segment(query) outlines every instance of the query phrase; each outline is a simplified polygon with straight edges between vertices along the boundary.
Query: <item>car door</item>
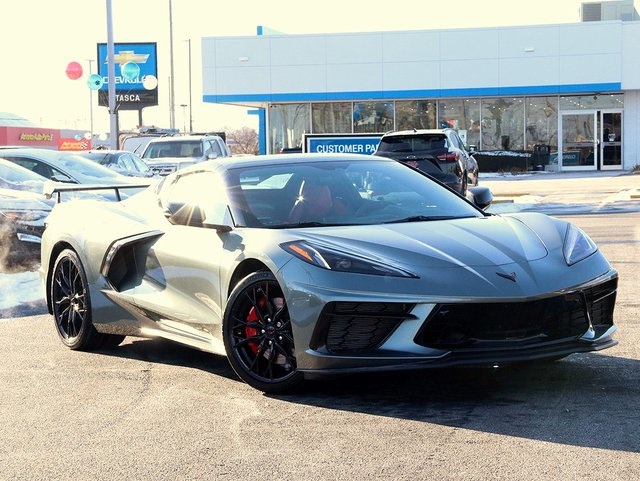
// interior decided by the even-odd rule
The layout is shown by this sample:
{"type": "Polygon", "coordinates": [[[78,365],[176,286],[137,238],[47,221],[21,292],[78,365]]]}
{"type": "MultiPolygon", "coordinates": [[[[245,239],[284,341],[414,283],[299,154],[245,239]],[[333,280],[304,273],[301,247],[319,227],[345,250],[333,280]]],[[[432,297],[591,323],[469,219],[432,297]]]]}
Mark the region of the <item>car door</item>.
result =
{"type": "Polygon", "coordinates": [[[160,199],[160,205],[165,211],[169,221],[165,226],[164,233],[148,252],[144,281],[135,291],[136,302],[141,308],[157,312],[157,327],[166,333],[167,337],[175,337],[194,345],[206,345],[206,349],[224,353],[221,335],[222,312],[221,299],[220,263],[233,254],[236,248],[229,249],[225,244],[226,235],[219,233],[216,229],[203,227],[203,222],[211,213],[226,207],[225,189],[217,175],[210,172],[199,172],[179,176],[173,184],[163,188],[160,199]]]}

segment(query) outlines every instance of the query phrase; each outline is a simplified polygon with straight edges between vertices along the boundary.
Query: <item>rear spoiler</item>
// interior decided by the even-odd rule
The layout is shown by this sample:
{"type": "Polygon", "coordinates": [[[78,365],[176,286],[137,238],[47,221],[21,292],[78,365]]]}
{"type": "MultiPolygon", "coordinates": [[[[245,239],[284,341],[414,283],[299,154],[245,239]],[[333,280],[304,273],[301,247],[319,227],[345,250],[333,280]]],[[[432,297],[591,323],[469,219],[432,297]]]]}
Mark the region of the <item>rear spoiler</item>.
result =
{"type": "Polygon", "coordinates": [[[146,182],[142,180],[140,183],[130,184],[112,184],[104,185],[82,184],[65,184],[49,181],[44,184],[43,189],[43,193],[48,200],[56,196],[56,203],[61,203],[61,194],[65,192],[83,192],[102,191],[109,190],[114,192],[117,201],[122,201],[121,192],[123,190],[134,189],[144,189],[157,182],[157,178],[146,182]]]}

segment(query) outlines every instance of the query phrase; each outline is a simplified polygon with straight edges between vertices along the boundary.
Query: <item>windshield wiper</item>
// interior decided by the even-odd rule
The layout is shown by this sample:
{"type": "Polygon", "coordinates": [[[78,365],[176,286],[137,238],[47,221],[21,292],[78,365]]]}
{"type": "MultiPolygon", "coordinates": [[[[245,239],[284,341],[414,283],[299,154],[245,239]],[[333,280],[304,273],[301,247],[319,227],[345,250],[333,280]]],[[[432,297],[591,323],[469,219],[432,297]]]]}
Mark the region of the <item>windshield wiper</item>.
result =
{"type": "Polygon", "coordinates": [[[385,222],[385,224],[398,223],[403,223],[418,222],[427,221],[446,220],[463,218],[467,218],[470,216],[431,216],[417,215],[385,222]]]}

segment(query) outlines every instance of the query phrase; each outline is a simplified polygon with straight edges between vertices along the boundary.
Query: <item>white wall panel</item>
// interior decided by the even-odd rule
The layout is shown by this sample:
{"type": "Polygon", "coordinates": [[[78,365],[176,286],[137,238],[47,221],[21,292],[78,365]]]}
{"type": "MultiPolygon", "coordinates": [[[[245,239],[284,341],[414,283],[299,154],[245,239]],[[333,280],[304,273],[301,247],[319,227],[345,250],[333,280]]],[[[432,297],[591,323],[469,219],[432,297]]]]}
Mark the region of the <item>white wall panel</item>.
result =
{"type": "Polygon", "coordinates": [[[230,68],[218,68],[215,81],[215,92],[204,92],[212,94],[222,95],[237,94],[238,92],[249,93],[269,93],[271,88],[270,83],[270,72],[268,67],[232,67],[230,68]]]}
{"type": "Polygon", "coordinates": [[[421,31],[417,32],[397,32],[383,33],[382,40],[382,62],[424,62],[440,60],[443,53],[441,48],[440,35],[438,31],[421,31]]]}
{"type": "Polygon", "coordinates": [[[499,51],[501,58],[536,57],[544,57],[557,56],[559,52],[560,30],[559,26],[533,26],[525,29],[521,28],[506,28],[500,30],[499,51]]]}
{"type": "Polygon", "coordinates": [[[327,64],[352,64],[363,63],[382,62],[382,33],[363,33],[361,34],[339,34],[326,36],[327,64]]]}
{"type": "Polygon", "coordinates": [[[491,59],[499,56],[499,29],[473,29],[469,30],[463,29],[458,30],[453,30],[441,31],[441,47],[443,50],[442,60],[448,60],[491,59]]]}
{"type": "Polygon", "coordinates": [[[477,59],[473,60],[465,60],[441,62],[441,78],[440,83],[442,89],[455,89],[464,88],[466,89],[484,87],[496,87],[500,85],[499,82],[500,77],[499,62],[497,59],[477,59]]]}
{"type": "Polygon", "coordinates": [[[394,91],[428,89],[507,89],[511,87],[548,87],[624,82],[625,88],[640,88],[640,63],[637,59],[637,51],[640,44],[640,22],[623,22],[614,21],[540,26],[396,32],[244,37],[222,37],[202,39],[204,95],[228,94],[247,95],[265,93],[264,88],[275,88],[274,92],[295,94],[302,93],[322,94],[325,88],[330,92],[363,92],[370,90],[377,96],[386,89],[394,91]],[[257,68],[265,66],[266,79],[253,78],[257,68]]]}
{"type": "Polygon", "coordinates": [[[383,65],[382,76],[384,90],[405,90],[428,89],[441,89],[441,82],[440,84],[441,77],[440,62],[434,61],[430,62],[388,62],[383,65]]]}
{"type": "Polygon", "coordinates": [[[327,91],[332,92],[338,92],[351,91],[355,92],[368,91],[380,92],[383,88],[382,77],[382,65],[377,63],[375,64],[361,64],[327,65],[327,91]]]}
{"type": "Polygon", "coordinates": [[[588,22],[563,26],[561,32],[560,55],[566,56],[615,53],[621,51],[621,31],[622,22],[616,21],[610,22],[588,22]]]}
{"type": "Polygon", "coordinates": [[[267,37],[228,37],[226,38],[218,38],[215,47],[215,62],[218,67],[233,67],[242,63],[253,66],[266,66],[270,64],[270,58],[269,43],[267,37]],[[246,62],[239,60],[247,58],[246,62]]]}
{"type": "Polygon", "coordinates": [[[286,65],[290,66],[299,65],[324,65],[326,62],[326,37],[322,35],[312,36],[297,36],[295,42],[292,42],[290,37],[268,37],[271,51],[270,58],[272,66],[286,65]]]}
{"type": "Polygon", "coordinates": [[[564,56],[560,58],[559,79],[559,84],[577,84],[607,82],[615,82],[620,80],[621,76],[621,54],[599,54],[597,55],[582,55],[564,56]]]}
{"type": "Polygon", "coordinates": [[[622,64],[622,89],[640,89],[640,57],[639,53],[640,47],[640,22],[627,22],[623,24],[623,33],[622,37],[623,53],[621,62],[622,64]]]}
{"type": "Polygon", "coordinates": [[[624,93],[624,116],[623,120],[624,126],[624,151],[623,155],[624,169],[631,169],[635,166],[640,165],[640,151],[639,147],[640,141],[640,91],[635,90],[624,93]]]}
{"type": "Polygon", "coordinates": [[[556,85],[559,83],[560,71],[560,60],[556,57],[528,57],[524,58],[504,58],[500,60],[500,84],[505,87],[512,86],[543,85],[556,85]]]}
{"type": "Polygon", "coordinates": [[[280,66],[271,68],[271,92],[276,93],[307,92],[309,93],[318,92],[323,92],[327,90],[326,73],[326,67],[322,65],[320,66],[305,66],[304,68],[289,66],[280,66]]]}

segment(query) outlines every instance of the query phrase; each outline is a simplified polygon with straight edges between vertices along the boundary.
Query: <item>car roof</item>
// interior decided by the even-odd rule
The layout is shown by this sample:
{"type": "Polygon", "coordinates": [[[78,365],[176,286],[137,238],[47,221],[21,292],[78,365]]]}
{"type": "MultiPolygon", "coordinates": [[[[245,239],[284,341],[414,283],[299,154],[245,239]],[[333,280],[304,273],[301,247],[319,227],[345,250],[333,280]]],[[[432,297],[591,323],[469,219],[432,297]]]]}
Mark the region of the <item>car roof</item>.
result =
{"type": "Polygon", "coordinates": [[[236,167],[263,166],[284,164],[289,163],[329,161],[369,161],[373,160],[385,162],[396,162],[395,160],[384,157],[362,154],[343,154],[321,153],[293,153],[289,154],[252,155],[237,157],[220,157],[216,159],[198,163],[180,170],[175,173],[179,174],[191,171],[206,170],[215,170],[219,168],[228,169],[236,167]]]}
{"type": "Polygon", "coordinates": [[[31,147],[22,147],[18,148],[14,148],[4,149],[0,152],[5,155],[12,153],[23,155],[27,155],[40,156],[45,159],[56,159],[62,156],[71,155],[77,155],[79,151],[56,150],[43,148],[31,147]]]}
{"type": "Polygon", "coordinates": [[[383,137],[392,136],[422,135],[435,134],[443,135],[452,130],[452,129],[448,128],[443,129],[416,129],[397,131],[393,131],[383,134],[383,137]]]}
{"type": "Polygon", "coordinates": [[[197,141],[208,138],[217,138],[220,136],[212,135],[182,135],[180,136],[172,136],[152,138],[148,143],[169,142],[192,141],[197,141]]]}

